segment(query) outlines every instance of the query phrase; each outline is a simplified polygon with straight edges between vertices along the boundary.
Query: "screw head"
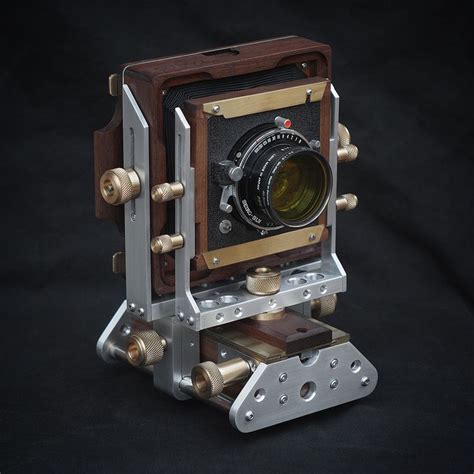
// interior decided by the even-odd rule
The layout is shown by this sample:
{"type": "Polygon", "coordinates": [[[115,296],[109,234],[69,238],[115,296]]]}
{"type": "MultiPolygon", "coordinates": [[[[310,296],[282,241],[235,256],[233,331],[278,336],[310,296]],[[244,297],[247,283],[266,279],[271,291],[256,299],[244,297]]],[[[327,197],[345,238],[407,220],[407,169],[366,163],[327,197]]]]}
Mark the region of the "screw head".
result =
{"type": "Polygon", "coordinates": [[[195,321],[194,317],[190,316],[187,320],[188,325],[193,326],[195,321]]]}
{"type": "Polygon", "coordinates": [[[219,113],[220,111],[220,107],[217,103],[216,105],[214,105],[212,109],[214,113],[219,113]]]}
{"type": "Polygon", "coordinates": [[[220,259],[218,257],[214,257],[212,261],[213,265],[216,266],[220,264],[220,259]]]}
{"type": "Polygon", "coordinates": [[[286,372],[284,372],[279,375],[279,382],[282,383],[286,382],[287,378],[288,377],[286,372]]]}
{"type": "Polygon", "coordinates": [[[335,389],[338,387],[338,381],[337,379],[333,379],[330,383],[330,388],[334,390],[335,389]]]}
{"type": "Polygon", "coordinates": [[[179,311],[177,315],[178,319],[181,321],[185,320],[184,319],[184,315],[183,311],[179,311]]]}
{"type": "Polygon", "coordinates": [[[309,241],[313,241],[316,240],[316,235],[314,233],[310,233],[312,234],[309,234],[308,239],[309,241]]]}
{"type": "Polygon", "coordinates": [[[364,386],[368,386],[370,384],[370,380],[369,377],[365,376],[363,377],[362,377],[361,381],[361,385],[364,386]]]}
{"type": "Polygon", "coordinates": [[[254,413],[250,410],[246,412],[245,417],[246,421],[252,421],[254,418],[254,413]]]}
{"type": "Polygon", "coordinates": [[[138,314],[140,317],[144,316],[145,311],[144,310],[143,308],[139,308],[138,310],[138,314]]]}
{"type": "Polygon", "coordinates": [[[220,352],[220,354],[222,358],[226,358],[227,354],[227,351],[224,349],[223,348],[220,352]]]}
{"type": "Polygon", "coordinates": [[[305,69],[307,68],[307,63],[303,62],[302,64],[301,62],[301,66],[304,70],[305,69]]]}
{"type": "Polygon", "coordinates": [[[333,368],[333,369],[337,367],[338,363],[338,359],[336,358],[334,358],[330,363],[330,367],[333,368]]]}
{"type": "Polygon", "coordinates": [[[232,224],[229,220],[225,219],[226,220],[221,221],[219,225],[219,231],[223,234],[228,234],[232,229],[232,224]]]}
{"type": "Polygon", "coordinates": [[[282,405],[286,404],[288,400],[288,398],[287,394],[282,394],[279,399],[279,403],[282,405]]]}
{"type": "Polygon", "coordinates": [[[312,89],[308,89],[307,88],[306,93],[308,96],[312,95],[312,89]]]}
{"type": "Polygon", "coordinates": [[[134,303],[130,303],[128,306],[128,308],[130,312],[134,312],[136,309],[136,305],[134,303]]]}

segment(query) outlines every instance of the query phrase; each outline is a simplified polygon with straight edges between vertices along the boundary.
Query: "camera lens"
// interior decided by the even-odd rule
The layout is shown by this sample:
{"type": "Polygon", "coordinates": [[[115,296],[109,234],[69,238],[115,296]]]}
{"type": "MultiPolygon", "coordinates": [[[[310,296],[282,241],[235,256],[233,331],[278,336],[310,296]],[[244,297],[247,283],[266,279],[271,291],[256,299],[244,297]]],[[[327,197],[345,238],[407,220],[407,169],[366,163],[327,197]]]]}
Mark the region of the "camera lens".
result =
{"type": "Polygon", "coordinates": [[[328,201],[332,185],[332,177],[329,165],[322,155],[310,148],[303,136],[293,130],[273,129],[261,132],[250,139],[244,140],[242,146],[236,148],[233,153],[241,157],[239,165],[243,168],[244,174],[236,189],[237,211],[246,222],[257,228],[274,230],[283,227],[302,227],[311,223],[322,213],[328,201]]]}

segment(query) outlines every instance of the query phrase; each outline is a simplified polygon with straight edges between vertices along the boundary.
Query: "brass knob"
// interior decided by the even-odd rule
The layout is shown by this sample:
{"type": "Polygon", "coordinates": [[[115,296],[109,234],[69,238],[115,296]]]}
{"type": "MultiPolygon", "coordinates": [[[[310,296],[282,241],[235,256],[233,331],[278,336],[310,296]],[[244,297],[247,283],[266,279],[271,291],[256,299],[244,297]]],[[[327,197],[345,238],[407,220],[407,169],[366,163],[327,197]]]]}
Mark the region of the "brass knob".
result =
{"type": "Polygon", "coordinates": [[[162,203],[176,199],[182,197],[184,194],[184,186],[179,182],[175,182],[171,183],[164,183],[157,185],[153,186],[151,190],[151,194],[152,200],[158,203],[162,203]]]}
{"type": "Polygon", "coordinates": [[[336,198],[336,207],[337,211],[349,211],[357,207],[358,203],[358,199],[356,195],[351,193],[347,193],[349,194],[344,194],[336,198]]]}
{"type": "Polygon", "coordinates": [[[139,195],[140,191],[140,182],[138,174],[132,169],[115,168],[106,171],[102,176],[100,180],[100,189],[103,199],[108,203],[112,205],[119,205],[129,201],[139,195]]]}
{"type": "Polygon", "coordinates": [[[268,267],[253,267],[247,271],[246,284],[247,291],[252,294],[260,296],[276,294],[280,290],[281,282],[281,275],[280,271],[272,269],[268,267]]]}
{"type": "Polygon", "coordinates": [[[164,254],[183,247],[184,245],[184,237],[180,234],[175,234],[171,235],[165,234],[157,237],[154,237],[151,241],[151,249],[153,253],[158,254],[164,254]]]}
{"type": "Polygon", "coordinates": [[[339,136],[338,144],[338,148],[337,152],[338,162],[348,162],[352,161],[356,159],[358,155],[358,149],[355,145],[351,144],[351,137],[348,129],[343,124],[339,123],[338,126],[338,138],[339,136]]]}
{"type": "Polygon", "coordinates": [[[331,294],[333,295],[324,296],[320,298],[311,301],[311,316],[316,319],[330,315],[334,313],[336,308],[337,302],[337,294],[331,294]]]}
{"type": "Polygon", "coordinates": [[[193,387],[196,393],[203,398],[209,398],[217,396],[223,391],[224,387],[245,379],[249,376],[251,371],[249,363],[241,358],[237,358],[217,364],[211,361],[203,362],[192,368],[191,376],[193,387]]]}
{"type": "Polygon", "coordinates": [[[158,363],[163,357],[164,351],[166,347],[166,340],[153,330],[141,330],[134,333],[130,336],[127,348],[127,359],[130,364],[136,367],[144,367],[158,363]]]}

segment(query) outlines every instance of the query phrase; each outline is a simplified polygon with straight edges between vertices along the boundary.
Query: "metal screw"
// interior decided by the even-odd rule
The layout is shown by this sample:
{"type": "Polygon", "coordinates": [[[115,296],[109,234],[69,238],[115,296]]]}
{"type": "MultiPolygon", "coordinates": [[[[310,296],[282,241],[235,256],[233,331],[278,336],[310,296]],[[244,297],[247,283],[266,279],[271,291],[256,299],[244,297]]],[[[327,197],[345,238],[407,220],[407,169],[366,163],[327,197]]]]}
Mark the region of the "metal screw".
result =
{"type": "Polygon", "coordinates": [[[252,421],[254,418],[254,413],[251,411],[247,411],[245,415],[245,419],[248,421],[252,421]]]}
{"type": "Polygon", "coordinates": [[[184,320],[184,313],[181,311],[179,311],[177,315],[179,320],[182,321],[184,320]]]}
{"type": "Polygon", "coordinates": [[[228,234],[232,229],[232,224],[229,220],[225,219],[226,220],[221,221],[219,225],[219,229],[222,234],[228,234]]]}
{"type": "Polygon", "coordinates": [[[214,113],[219,113],[220,111],[220,106],[216,104],[217,105],[214,105],[212,109],[214,113]]]}
{"type": "Polygon", "coordinates": [[[136,308],[136,305],[134,303],[130,303],[128,306],[128,308],[130,312],[134,312],[136,308]]]}
{"type": "Polygon", "coordinates": [[[222,211],[229,214],[230,213],[231,213],[233,209],[231,204],[225,203],[221,203],[220,206],[219,206],[222,211]]]}
{"type": "Polygon", "coordinates": [[[136,219],[136,214],[133,212],[130,213],[130,218],[133,223],[136,219]]]}
{"type": "Polygon", "coordinates": [[[333,379],[330,383],[330,388],[332,389],[336,389],[338,385],[338,381],[337,379],[333,379]]]}
{"type": "Polygon", "coordinates": [[[138,315],[142,317],[143,316],[145,312],[143,308],[139,308],[138,311],[138,315]]]}
{"type": "Polygon", "coordinates": [[[311,290],[307,289],[303,292],[303,297],[307,299],[311,297],[311,290]]]}
{"type": "Polygon", "coordinates": [[[162,95],[165,96],[167,92],[167,90],[162,90],[162,95]]]}
{"type": "Polygon", "coordinates": [[[305,63],[301,63],[301,67],[304,69],[306,69],[307,65],[307,63],[303,62],[305,63]]]}
{"type": "Polygon", "coordinates": [[[251,371],[254,372],[256,370],[257,366],[255,362],[253,361],[251,361],[249,362],[251,371]]]}
{"type": "Polygon", "coordinates": [[[288,400],[288,396],[285,394],[284,394],[280,396],[279,403],[282,405],[286,404],[288,400]]]}
{"type": "Polygon", "coordinates": [[[193,324],[194,326],[194,316],[193,318],[192,316],[188,318],[187,321],[188,325],[192,326],[193,324]]]}
{"type": "Polygon", "coordinates": [[[214,257],[212,261],[213,265],[216,266],[220,264],[220,259],[218,257],[214,257]]]}
{"type": "Polygon", "coordinates": [[[306,91],[306,95],[310,96],[311,94],[312,96],[312,89],[307,89],[306,91]]]}
{"type": "Polygon", "coordinates": [[[337,367],[338,363],[338,359],[336,358],[332,360],[331,359],[330,366],[330,367],[334,369],[335,368],[337,367]]]}
{"type": "Polygon", "coordinates": [[[361,381],[361,385],[364,386],[368,386],[370,384],[370,380],[369,377],[363,376],[365,377],[362,377],[361,381]]]}
{"type": "Polygon", "coordinates": [[[131,331],[131,327],[129,325],[125,324],[123,325],[122,325],[120,329],[120,333],[124,336],[126,336],[130,335],[131,331]]]}
{"type": "Polygon", "coordinates": [[[279,375],[279,382],[282,383],[286,382],[287,378],[288,377],[286,372],[284,372],[279,375]]]}
{"type": "Polygon", "coordinates": [[[309,234],[309,238],[308,236],[309,241],[314,241],[316,239],[316,235],[313,233],[309,234]]]}
{"type": "Polygon", "coordinates": [[[226,358],[227,354],[227,351],[224,349],[223,348],[220,352],[220,354],[222,358],[226,358]]]}

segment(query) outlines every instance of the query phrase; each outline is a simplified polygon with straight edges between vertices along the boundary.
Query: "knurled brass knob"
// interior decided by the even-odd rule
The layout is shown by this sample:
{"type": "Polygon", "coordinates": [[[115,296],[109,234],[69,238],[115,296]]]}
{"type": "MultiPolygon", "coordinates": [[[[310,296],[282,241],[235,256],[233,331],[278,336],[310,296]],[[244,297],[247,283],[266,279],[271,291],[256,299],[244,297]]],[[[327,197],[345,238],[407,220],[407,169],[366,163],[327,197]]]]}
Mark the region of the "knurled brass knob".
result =
{"type": "Polygon", "coordinates": [[[184,245],[184,237],[180,234],[175,234],[171,235],[165,234],[157,237],[154,237],[151,241],[151,249],[153,253],[158,254],[164,254],[183,247],[184,245]]]}
{"type": "Polygon", "coordinates": [[[158,203],[162,203],[166,202],[182,197],[184,194],[184,187],[182,183],[178,182],[174,182],[170,183],[164,183],[157,185],[153,186],[151,193],[152,200],[158,203]]]}
{"type": "Polygon", "coordinates": [[[358,204],[358,199],[356,195],[351,193],[347,193],[349,194],[344,194],[336,198],[336,207],[337,211],[348,211],[352,210],[356,208],[358,204]]]}
{"type": "Polygon", "coordinates": [[[131,169],[115,168],[106,171],[102,176],[100,180],[100,189],[103,199],[108,203],[112,205],[118,205],[123,204],[138,196],[140,192],[140,182],[139,177],[135,170],[131,169]]]}
{"type": "Polygon", "coordinates": [[[324,296],[320,298],[311,301],[311,314],[313,318],[318,318],[327,316],[333,314],[335,311],[337,303],[337,294],[331,294],[333,295],[324,296]]]}
{"type": "Polygon", "coordinates": [[[247,271],[246,284],[247,291],[255,295],[262,296],[275,294],[280,290],[281,282],[281,275],[280,271],[272,269],[268,267],[253,267],[247,271]]]}
{"type": "Polygon", "coordinates": [[[161,337],[155,330],[141,330],[135,332],[130,336],[127,348],[127,359],[130,364],[136,367],[143,367],[156,364],[163,358],[164,351],[166,347],[166,340],[161,337]]]}
{"type": "Polygon", "coordinates": [[[241,358],[236,358],[217,364],[211,361],[205,361],[193,367],[191,374],[192,383],[196,394],[203,398],[210,398],[219,395],[223,390],[227,386],[248,378],[251,372],[250,366],[248,362],[241,358]]]}
{"type": "Polygon", "coordinates": [[[338,126],[338,148],[337,152],[338,162],[348,162],[352,161],[356,159],[358,155],[358,149],[356,145],[351,144],[351,138],[349,130],[343,124],[339,123],[338,126]]]}

